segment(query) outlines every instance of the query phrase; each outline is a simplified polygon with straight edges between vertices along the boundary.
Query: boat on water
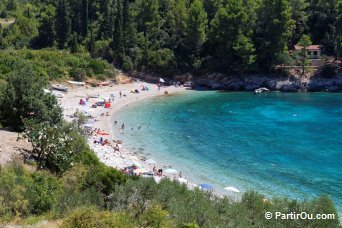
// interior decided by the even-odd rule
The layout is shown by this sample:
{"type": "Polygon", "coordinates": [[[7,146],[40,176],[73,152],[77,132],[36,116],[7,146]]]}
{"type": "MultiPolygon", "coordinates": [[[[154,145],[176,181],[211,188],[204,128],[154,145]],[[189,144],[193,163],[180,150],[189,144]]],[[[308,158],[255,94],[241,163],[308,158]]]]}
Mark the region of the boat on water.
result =
{"type": "Polygon", "coordinates": [[[256,95],[257,94],[261,93],[265,91],[269,91],[270,90],[265,87],[262,87],[255,90],[256,95]]]}
{"type": "Polygon", "coordinates": [[[194,86],[194,83],[192,81],[188,81],[184,83],[183,86],[184,87],[189,87],[190,88],[194,86]]]}
{"type": "Polygon", "coordinates": [[[84,82],[73,81],[69,81],[67,82],[73,85],[80,86],[85,86],[86,83],[84,82]]]}
{"type": "Polygon", "coordinates": [[[63,91],[64,92],[68,92],[68,87],[58,84],[54,85],[52,85],[52,89],[55,90],[63,91]]]}

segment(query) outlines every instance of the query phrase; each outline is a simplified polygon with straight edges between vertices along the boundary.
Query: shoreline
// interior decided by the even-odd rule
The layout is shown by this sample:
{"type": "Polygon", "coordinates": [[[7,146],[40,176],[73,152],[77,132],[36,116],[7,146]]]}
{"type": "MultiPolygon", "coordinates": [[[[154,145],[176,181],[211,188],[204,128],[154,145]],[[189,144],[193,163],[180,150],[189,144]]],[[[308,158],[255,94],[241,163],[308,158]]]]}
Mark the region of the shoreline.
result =
{"type": "MultiPolygon", "coordinates": [[[[100,160],[102,162],[106,165],[120,170],[137,162],[141,164],[144,170],[151,171],[152,166],[146,163],[146,159],[150,159],[142,153],[131,151],[125,146],[126,142],[120,145],[120,152],[114,152],[113,146],[115,145],[114,140],[121,140],[119,136],[120,130],[119,129],[122,123],[118,123],[118,131],[115,133],[113,127],[115,119],[115,114],[119,112],[122,108],[137,102],[158,96],[164,96],[172,95],[176,93],[185,91],[188,89],[184,87],[173,87],[175,86],[162,87],[159,91],[156,84],[141,82],[134,82],[129,84],[120,84],[109,87],[94,87],[96,88],[81,87],[71,88],[67,94],[62,98],[58,99],[59,103],[63,109],[63,116],[66,121],[72,121],[71,115],[78,111],[88,112],[96,120],[92,127],[94,129],[101,129],[101,132],[109,133],[106,135],[92,135],[87,138],[88,144],[100,160]],[[85,99],[87,95],[91,95],[92,94],[99,94],[100,97],[109,97],[114,94],[115,97],[111,104],[110,108],[99,107],[95,108],[90,107],[99,98],[90,98],[85,106],[81,106],[79,103],[80,99],[85,99]],[[111,146],[104,145],[104,147],[93,142],[101,137],[109,141],[113,145],[111,146]],[[150,89],[147,91],[140,91],[142,85],[146,86],[150,89]],[[139,93],[130,93],[136,89],[139,89],[139,93]],[[121,91],[123,96],[120,99],[119,92],[121,91]],[[163,93],[167,91],[167,95],[163,93]]],[[[161,178],[167,177],[173,179],[173,174],[171,175],[162,175],[164,177],[152,176],[156,182],[159,182],[161,178]]],[[[156,161],[156,165],[157,169],[165,169],[165,164],[157,163],[160,161],[156,161]]],[[[198,185],[192,183],[187,180],[187,186],[191,189],[198,186],[198,185]]],[[[178,172],[176,175],[178,181],[178,172]]]]}

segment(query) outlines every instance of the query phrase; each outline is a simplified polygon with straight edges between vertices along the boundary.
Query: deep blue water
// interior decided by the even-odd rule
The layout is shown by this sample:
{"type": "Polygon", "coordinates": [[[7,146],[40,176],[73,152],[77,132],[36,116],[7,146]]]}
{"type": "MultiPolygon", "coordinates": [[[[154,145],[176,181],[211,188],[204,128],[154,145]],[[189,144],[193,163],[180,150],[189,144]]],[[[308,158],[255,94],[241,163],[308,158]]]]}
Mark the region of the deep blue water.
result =
{"type": "Polygon", "coordinates": [[[197,183],[208,183],[214,185],[216,191],[224,193],[223,187],[233,186],[243,191],[251,189],[256,190],[268,196],[286,196],[297,199],[308,199],[325,194],[331,197],[340,211],[342,207],[342,94],[318,93],[264,93],[259,95],[243,92],[226,93],[222,92],[195,92],[191,91],[178,95],[159,97],[133,104],[121,110],[115,117],[119,123],[125,122],[126,131],[119,135],[124,141],[131,143],[125,146],[132,150],[142,152],[161,163],[170,165],[176,169],[181,170],[185,177],[190,179],[197,183]],[[136,129],[141,126],[140,130],[136,129]]]}

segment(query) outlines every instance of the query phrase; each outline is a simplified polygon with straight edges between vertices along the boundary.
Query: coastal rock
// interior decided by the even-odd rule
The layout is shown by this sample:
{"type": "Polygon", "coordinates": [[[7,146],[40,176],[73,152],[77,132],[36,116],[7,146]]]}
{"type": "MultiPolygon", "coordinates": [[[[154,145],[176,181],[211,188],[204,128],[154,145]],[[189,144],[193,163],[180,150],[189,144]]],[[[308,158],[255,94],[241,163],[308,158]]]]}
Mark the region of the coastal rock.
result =
{"type": "Polygon", "coordinates": [[[195,86],[204,87],[209,89],[235,91],[253,91],[258,88],[265,87],[271,90],[278,91],[288,92],[311,91],[325,91],[338,92],[342,91],[342,76],[341,74],[329,79],[322,78],[318,76],[310,77],[312,78],[304,77],[298,77],[292,76],[286,77],[278,75],[225,75],[218,73],[214,73],[194,80],[195,86]]]}

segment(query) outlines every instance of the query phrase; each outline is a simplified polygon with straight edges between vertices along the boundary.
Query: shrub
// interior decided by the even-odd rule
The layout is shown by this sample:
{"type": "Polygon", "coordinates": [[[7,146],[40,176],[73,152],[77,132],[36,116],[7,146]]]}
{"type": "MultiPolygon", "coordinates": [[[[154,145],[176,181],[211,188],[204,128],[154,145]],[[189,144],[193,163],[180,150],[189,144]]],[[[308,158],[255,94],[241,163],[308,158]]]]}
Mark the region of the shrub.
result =
{"type": "Polygon", "coordinates": [[[7,84],[3,93],[3,96],[7,98],[0,103],[0,109],[2,113],[2,121],[4,125],[14,128],[16,130],[23,130],[23,119],[35,119],[42,122],[46,121],[52,124],[58,123],[61,119],[61,110],[57,105],[56,99],[52,96],[44,93],[43,88],[47,86],[47,78],[42,75],[26,62],[20,62],[16,64],[17,70],[10,73],[7,79],[7,84]]]}
{"type": "Polygon", "coordinates": [[[79,81],[81,82],[86,80],[87,79],[87,75],[85,70],[81,69],[76,69],[71,71],[71,75],[75,81],[79,81]]]}
{"type": "Polygon", "coordinates": [[[32,174],[32,181],[27,187],[27,198],[30,203],[30,212],[36,214],[40,214],[49,211],[58,201],[58,199],[62,192],[62,185],[60,181],[54,176],[46,172],[36,172],[32,174]]]}
{"type": "Polygon", "coordinates": [[[106,165],[101,164],[94,166],[90,166],[90,169],[87,176],[86,177],[86,183],[84,187],[84,189],[89,188],[93,186],[94,187],[99,191],[106,195],[108,195],[116,190],[117,185],[118,185],[122,184],[126,182],[126,176],[119,171],[110,167],[105,166],[106,165]]]}
{"type": "Polygon", "coordinates": [[[12,164],[12,165],[4,169],[0,169],[0,221],[9,221],[12,217],[16,216],[29,215],[29,201],[26,197],[25,192],[26,194],[26,187],[32,180],[30,177],[29,173],[25,171],[22,167],[16,164],[12,164]]]}
{"type": "Polygon", "coordinates": [[[321,70],[321,76],[325,78],[331,78],[335,76],[336,75],[337,67],[329,64],[325,65],[324,65],[321,70]]]}
{"type": "Polygon", "coordinates": [[[81,228],[86,228],[101,227],[106,228],[117,227],[119,228],[134,227],[133,221],[124,213],[118,213],[116,214],[106,211],[99,212],[96,208],[81,208],[76,210],[67,217],[63,222],[62,227],[68,228],[72,228],[76,227],[81,228]]]}
{"type": "Polygon", "coordinates": [[[72,211],[78,208],[83,207],[93,207],[98,209],[102,209],[104,206],[104,200],[103,195],[94,188],[90,188],[80,191],[75,188],[66,186],[63,191],[63,192],[54,206],[53,205],[52,211],[55,217],[58,218],[63,217],[68,214],[72,211]]]}
{"type": "Polygon", "coordinates": [[[106,68],[106,63],[103,61],[95,59],[91,59],[88,65],[88,69],[89,67],[94,73],[95,74],[103,74],[106,68]]]}

